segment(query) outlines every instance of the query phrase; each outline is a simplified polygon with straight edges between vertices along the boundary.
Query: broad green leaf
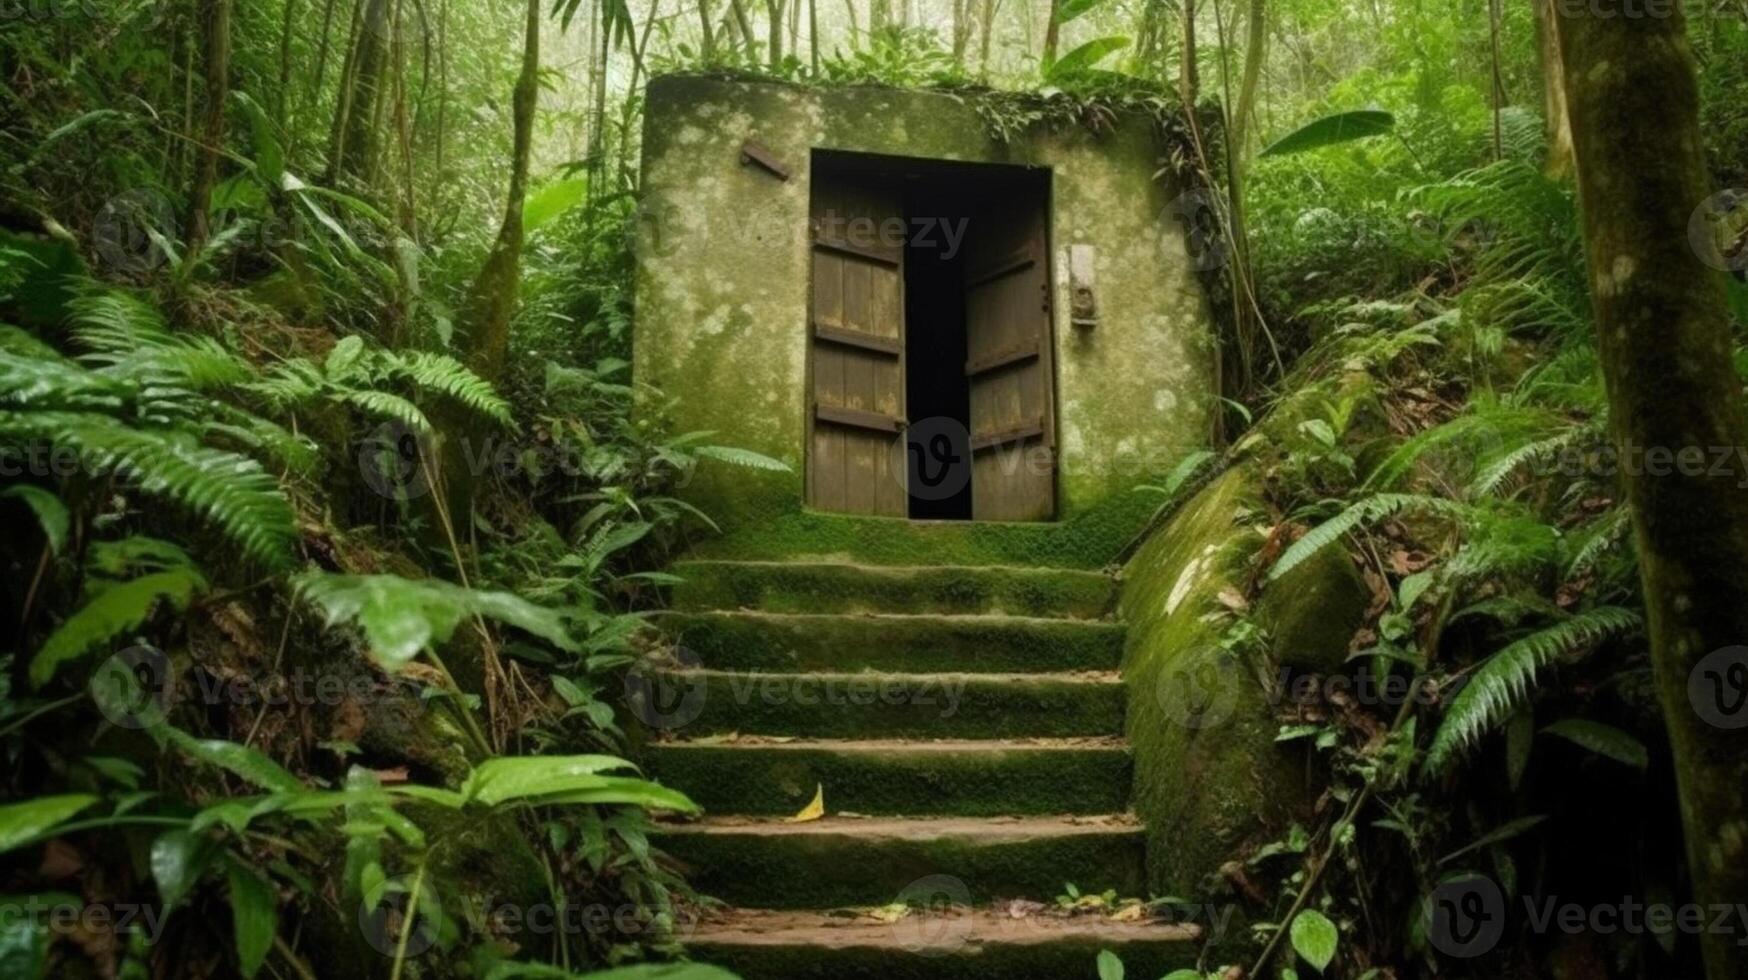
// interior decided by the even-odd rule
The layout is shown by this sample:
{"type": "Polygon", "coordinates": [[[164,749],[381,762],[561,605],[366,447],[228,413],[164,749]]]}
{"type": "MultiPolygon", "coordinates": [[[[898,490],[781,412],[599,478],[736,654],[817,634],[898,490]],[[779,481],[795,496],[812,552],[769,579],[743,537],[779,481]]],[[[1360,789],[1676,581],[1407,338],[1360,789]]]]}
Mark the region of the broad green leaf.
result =
{"type": "Polygon", "coordinates": [[[1072,21],[1087,13],[1105,0],[1061,0],[1057,7],[1057,23],[1064,24],[1072,21]]]}
{"type": "Polygon", "coordinates": [[[1129,37],[1111,36],[1091,40],[1072,49],[1045,68],[1045,77],[1053,81],[1066,79],[1091,71],[1101,61],[1129,44],[1129,37]]]}
{"type": "Polygon", "coordinates": [[[1124,980],[1125,974],[1125,966],[1119,957],[1109,950],[1101,950],[1097,957],[1097,969],[1100,980],[1124,980]]]}
{"type": "Polygon", "coordinates": [[[464,798],[491,806],[527,797],[544,796],[579,789],[591,789],[605,786],[601,773],[637,769],[630,761],[610,755],[580,755],[576,756],[529,756],[501,757],[487,760],[476,767],[463,784],[461,791],[464,798]]]}
{"type": "Polygon", "coordinates": [[[48,831],[97,802],[97,797],[86,794],[70,794],[35,798],[0,806],[0,853],[4,853],[48,831]]]}
{"type": "Polygon", "coordinates": [[[1296,915],[1290,927],[1290,938],[1294,949],[1299,957],[1321,973],[1334,960],[1339,940],[1337,925],[1320,912],[1306,908],[1296,915]]]}
{"type": "Polygon", "coordinates": [[[271,885],[241,861],[232,860],[226,864],[235,939],[240,971],[245,978],[252,978],[261,969],[272,946],[277,927],[276,916],[277,900],[271,885]]]}
{"type": "Polygon", "coordinates": [[[1391,113],[1379,110],[1358,110],[1333,114],[1317,119],[1271,144],[1259,154],[1264,157],[1293,154],[1368,137],[1389,133],[1393,129],[1395,120],[1391,113]]]}
{"type": "Polygon", "coordinates": [[[7,489],[1,496],[20,499],[32,510],[47,540],[51,553],[58,555],[63,552],[70,528],[70,516],[66,507],[55,493],[31,484],[18,484],[7,489]]]}
{"type": "Polygon", "coordinates": [[[580,651],[560,611],[539,606],[508,593],[473,590],[438,580],[412,580],[393,575],[353,576],[313,573],[299,579],[298,591],[322,612],[329,626],[352,622],[363,630],[370,654],[386,670],[394,672],[428,647],[447,641],[460,621],[475,614],[503,622],[533,634],[570,653],[580,651]]]}
{"type": "Polygon", "coordinates": [[[555,181],[543,187],[528,197],[524,204],[523,221],[525,231],[531,234],[580,204],[587,193],[588,179],[581,177],[555,181]]]}
{"type": "Polygon", "coordinates": [[[159,725],[153,730],[196,760],[220,767],[261,788],[276,792],[299,792],[306,789],[300,780],[260,751],[237,743],[219,739],[201,740],[169,725],[159,725]]]}
{"type": "Polygon", "coordinates": [[[186,608],[195,593],[205,587],[205,580],[191,568],[181,568],[144,576],[107,589],[68,618],[43,644],[31,662],[29,672],[32,686],[39,689],[48,683],[63,666],[80,658],[97,646],[112,642],[139,628],[162,600],[178,611],[186,608]]]}
{"type": "Polygon", "coordinates": [[[285,157],[283,149],[266,112],[256,101],[244,92],[236,91],[231,94],[244,109],[250,120],[252,149],[255,168],[263,181],[270,187],[280,187],[283,181],[285,157]]]}
{"type": "Polygon", "coordinates": [[[1639,770],[1647,769],[1649,763],[1648,750],[1642,742],[1626,732],[1604,723],[1583,719],[1566,719],[1543,727],[1542,733],[1558,736],[1605,757],[1639,770]]]}
{"type": "Polygon", "coordinates": [[[1203,974],[1193,969],[1179,969],[1165,975],[1161,980],[1204,980],[1203,974]]]}
{"type": "Polygon", "coordinates": [[[209,867],[218,849],[208,837],[178,828],[161,834],[152,843],[150,854],[150,865],[153,877],[157,884],[166,909],[174,908],[190,893],[209,867]]]}

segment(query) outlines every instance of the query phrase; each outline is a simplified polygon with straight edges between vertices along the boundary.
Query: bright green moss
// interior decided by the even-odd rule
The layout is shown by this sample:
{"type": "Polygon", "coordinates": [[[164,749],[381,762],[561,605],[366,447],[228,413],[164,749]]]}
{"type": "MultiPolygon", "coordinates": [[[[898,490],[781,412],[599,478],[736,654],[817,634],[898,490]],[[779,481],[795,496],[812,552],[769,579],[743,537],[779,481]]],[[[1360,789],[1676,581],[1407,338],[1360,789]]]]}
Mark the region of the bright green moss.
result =
{"type": "Polygon", "coordinates": [[[673,607],[685,610],[759,609],[771,613],[825,613],[1000,614],[1035,617],[1065,616],[1086,619],[1101,618],[1115,606],[1115,579],[1095,572],[1007,567],[986,568],[957,566],[889,567],[836,563],[687,561],[676,564],[671,570],[686,581],[674,588],[673,607]]]}

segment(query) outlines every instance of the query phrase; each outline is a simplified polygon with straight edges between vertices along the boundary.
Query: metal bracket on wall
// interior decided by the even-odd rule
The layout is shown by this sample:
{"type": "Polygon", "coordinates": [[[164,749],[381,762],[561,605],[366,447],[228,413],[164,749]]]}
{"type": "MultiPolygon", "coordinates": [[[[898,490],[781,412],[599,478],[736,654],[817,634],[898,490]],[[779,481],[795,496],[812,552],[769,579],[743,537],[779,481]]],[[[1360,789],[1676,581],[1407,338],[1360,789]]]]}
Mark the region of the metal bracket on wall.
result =
{"type": "Polygon", "coordinates": [[[769,149],[751,140],[743,141],[740,151],[740,162],[744,165],[755,165],[766,171],[781,181],[788,181],[791,174],[789,168],[782,164],[769,149]]]}

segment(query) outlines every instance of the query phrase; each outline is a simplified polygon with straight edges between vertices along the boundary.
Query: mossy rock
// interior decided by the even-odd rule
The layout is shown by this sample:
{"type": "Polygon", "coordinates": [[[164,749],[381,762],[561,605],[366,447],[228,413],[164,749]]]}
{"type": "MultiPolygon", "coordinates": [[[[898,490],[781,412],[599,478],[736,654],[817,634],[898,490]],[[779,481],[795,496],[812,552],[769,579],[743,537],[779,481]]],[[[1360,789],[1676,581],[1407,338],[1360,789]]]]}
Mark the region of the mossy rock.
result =
{"type": "Polygon", "coordinates": [[[1242,465],[1226,472],[1192,499],[1140,549],[1125,569],[1121,609],[1130,631],[1124,671],[1129,691],[1128,726],[1136,764],[1135,809],[1147,827],[1149,887],[1157,894],[1203,895],[1207,880],[1242,850],[1277,834],[1308,805],[1311,796],[1302,759],[1273,741],[1278,730],[1271,689],[1263,683],[1270,667],[1223,647],[1222,638],[1233,617],[1218,595],[1241,584],[1264,538],[1254,523],[1262,509],[1256,466],[1242,465]]]}
{"type": "Polygon", "coordinates": [[[1339,673],[1344,668],[1352,638],[1365,621],[1372,595],[1362,576],[1341,547],[1324,548],[1280,578],[1267,585],[1255,611],[1255,620],[1267,629],[1272,640],[1272,656],[1281,666],[1321,674],[1339,673]]]}

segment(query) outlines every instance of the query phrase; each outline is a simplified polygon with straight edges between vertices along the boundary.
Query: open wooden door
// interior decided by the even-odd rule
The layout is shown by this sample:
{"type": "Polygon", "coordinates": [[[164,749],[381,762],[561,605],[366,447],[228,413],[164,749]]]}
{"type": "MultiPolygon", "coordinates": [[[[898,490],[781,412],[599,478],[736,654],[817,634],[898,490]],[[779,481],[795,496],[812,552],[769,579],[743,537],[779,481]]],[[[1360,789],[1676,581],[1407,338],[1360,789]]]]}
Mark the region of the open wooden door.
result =
{"type": "Polygon", "coordinates": [[[811,306],[808,502],[816,508],[856,514],[905,517],[908,505],[902,432],[905,426],[903,245],[887,241],[881,230],[890,219],[903,219],[902,200],[897,190],[870,179],[815,172],[812,193],[813,276],[811,306]]]}
{"type": "Polygon", "coordinates": [[[1051,519],[1055,512],[1055,434],[1048,250],[1043,201],[1017,194],[973,220],[966,238],[966,327],[972,467],[972,515],[974,520],[1031,521],[1051,519]]]}

